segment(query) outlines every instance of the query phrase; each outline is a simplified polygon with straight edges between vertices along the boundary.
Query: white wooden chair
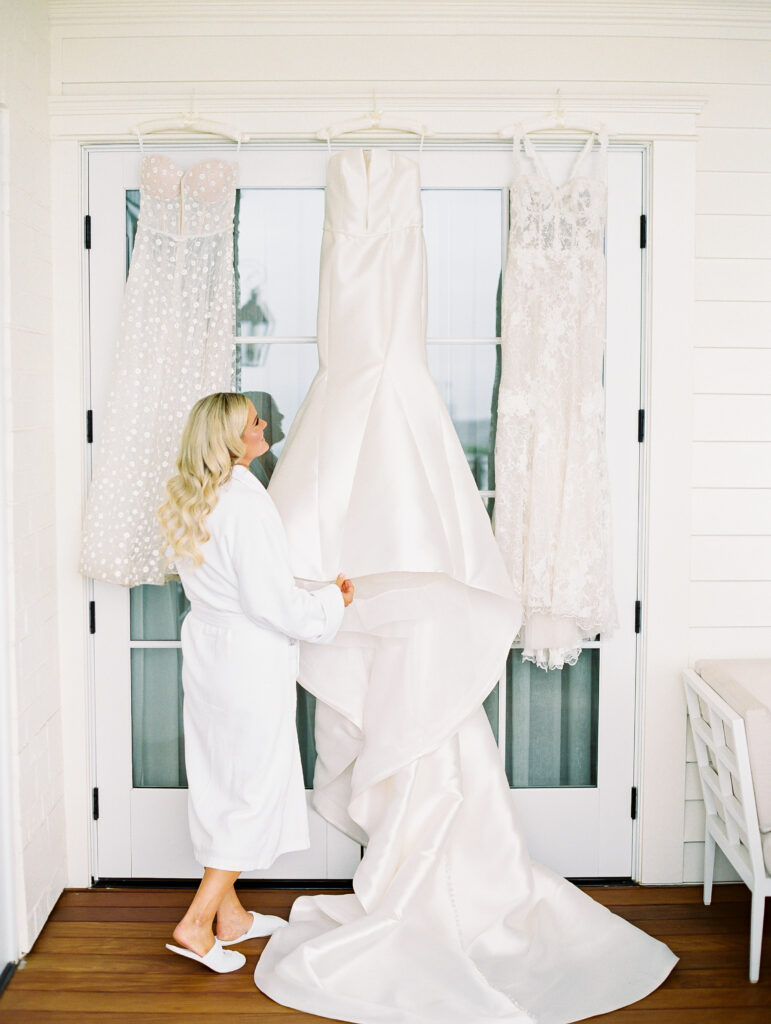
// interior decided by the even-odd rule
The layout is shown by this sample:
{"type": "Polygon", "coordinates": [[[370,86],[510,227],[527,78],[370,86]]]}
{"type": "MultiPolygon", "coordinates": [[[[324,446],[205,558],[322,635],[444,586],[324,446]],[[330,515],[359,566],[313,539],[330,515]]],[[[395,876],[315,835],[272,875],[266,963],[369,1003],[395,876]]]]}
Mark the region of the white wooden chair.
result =
{"type": "Polygon", "coordinates": [[[706,811],[704,878],[704,904],[709,905],[711,900],[716,844],[752,892],[750,943],[750,982],[757,982],[759,977],[765,900],[771,893],[771,876],[765,867],[744,719],[695,671],[689,669],[682,673],[706,811]]]}

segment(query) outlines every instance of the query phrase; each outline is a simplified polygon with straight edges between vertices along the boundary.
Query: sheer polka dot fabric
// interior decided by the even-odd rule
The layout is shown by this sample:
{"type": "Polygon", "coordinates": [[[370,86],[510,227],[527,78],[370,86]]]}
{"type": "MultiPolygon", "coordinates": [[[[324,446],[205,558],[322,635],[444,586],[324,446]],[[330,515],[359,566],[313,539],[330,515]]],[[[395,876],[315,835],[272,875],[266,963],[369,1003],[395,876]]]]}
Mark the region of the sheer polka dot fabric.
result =
{"type": "Polygon", "coordinates": [[[232,390],[235,312],[233,242],[236,166],[220,159],[203,160],[186,171],[168,157],[154,154],[142,157],[140,219],[124,298],[109,398],[102,422],[95,421],[94,473],[87,506],[80,571],[95,579],[127,586],[165,583],[166,576],[156,512],[164,497],[164,483],[172,473],[183,426],[193,402],[207,393],[232,390]]]}

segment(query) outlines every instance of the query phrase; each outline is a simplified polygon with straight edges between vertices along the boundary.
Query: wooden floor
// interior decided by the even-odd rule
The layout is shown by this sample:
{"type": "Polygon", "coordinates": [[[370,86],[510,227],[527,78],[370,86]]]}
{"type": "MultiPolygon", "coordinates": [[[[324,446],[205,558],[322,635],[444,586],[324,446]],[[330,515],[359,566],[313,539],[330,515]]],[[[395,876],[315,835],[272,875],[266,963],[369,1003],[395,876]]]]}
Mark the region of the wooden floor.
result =
{"type": "MultiPolygon", "coordinates": [[[[15,973],[0,1000],[1,1024],[215,1024],[248,1019],[255,1024],[308,1024],[324,1019],[295,1011],[273,1003],[254,986],[252,972],[265,938],[244,945],[248,965],[235,974],[218,976],[165,950],[164,945],[190,896],[189,890],[72,890],[63,895],[30,954],[15,973]]],[[[771,906],[766,916],[765,948],[759,984],[748,982],[749,894],[744,886],[717,886],[712,907],[702,906],[700,888],[589,888],[589,895],[668,944],[681,959],[673,973],[659,989],[635,1005],[592,1020],[624,1024],[768,1024],[771,1020],[771,906]]],[[[245,890],[242,895],[247,908],[286,916],[298,890],[245,890]]]]}

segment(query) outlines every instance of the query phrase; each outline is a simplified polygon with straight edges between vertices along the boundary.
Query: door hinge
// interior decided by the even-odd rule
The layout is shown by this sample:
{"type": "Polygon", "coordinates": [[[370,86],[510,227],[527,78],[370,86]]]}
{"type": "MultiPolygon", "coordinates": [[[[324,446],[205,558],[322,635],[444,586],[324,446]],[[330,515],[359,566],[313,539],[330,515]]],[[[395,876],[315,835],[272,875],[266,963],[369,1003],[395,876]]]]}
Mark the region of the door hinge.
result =
{"type": "Polygon", "coordinates": [[[91,409],[86,410],[86,440],[89,444],[93,443],[93,413],[91,409]]]}
{"type": "Polygon", "coordinates": [[[91,600],[89,603],[89,630],[90,634],[95,634],[96,630],[96,616],[95,601],[91,600]]]}
{"type": "Polygon", "coordinates": [[[642,606],[640,600],[636,600],[635,603],[634,622],[635,628],[635,633],[638,634],[641,632],[641,624],[642,606]]]}
{"type": "Polygon", "coordinates": [[[87,251],[91,249],[91,215],[87,213],[84,217],[84,247],[87,251]]]}
{"type": "Polygon", "coordinates": [[[640,214],[640,249],[647,249],[647,216],[644,214],[640,214]]]}
{"type": "Polygon", "coordinates": [[[638,443],[644,442],[645,438],[645,409],[638,409],[638,443]]]}
{"type": "Polygon", "coordinates": [[[638,798],[638,791],[636,786],[633,786],[631,790],[631,797],[630,814],[632,820],[636,820],[637,816],[638,798]]]}
{"type": "Polygon", "coordinates": [[[92,816],[94,821],[99,820],[99,791],[97,787],[94,787],[92,791],[92,816]]]}

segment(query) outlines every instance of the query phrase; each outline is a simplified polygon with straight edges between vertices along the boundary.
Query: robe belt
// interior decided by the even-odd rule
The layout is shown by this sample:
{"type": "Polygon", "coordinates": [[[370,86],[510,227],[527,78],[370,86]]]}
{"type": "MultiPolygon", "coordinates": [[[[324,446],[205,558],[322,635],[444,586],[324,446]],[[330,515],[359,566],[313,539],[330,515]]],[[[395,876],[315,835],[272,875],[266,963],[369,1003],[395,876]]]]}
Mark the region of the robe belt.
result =
{"type": "Polygon", "coordinates": [[[252,622],[246,615],[239,611],[228,612],[215,610],[208,606],[192,602],[189,615],[190,614],[193,618],[212,625],[225,627],[241,625],[252,622]]]}

